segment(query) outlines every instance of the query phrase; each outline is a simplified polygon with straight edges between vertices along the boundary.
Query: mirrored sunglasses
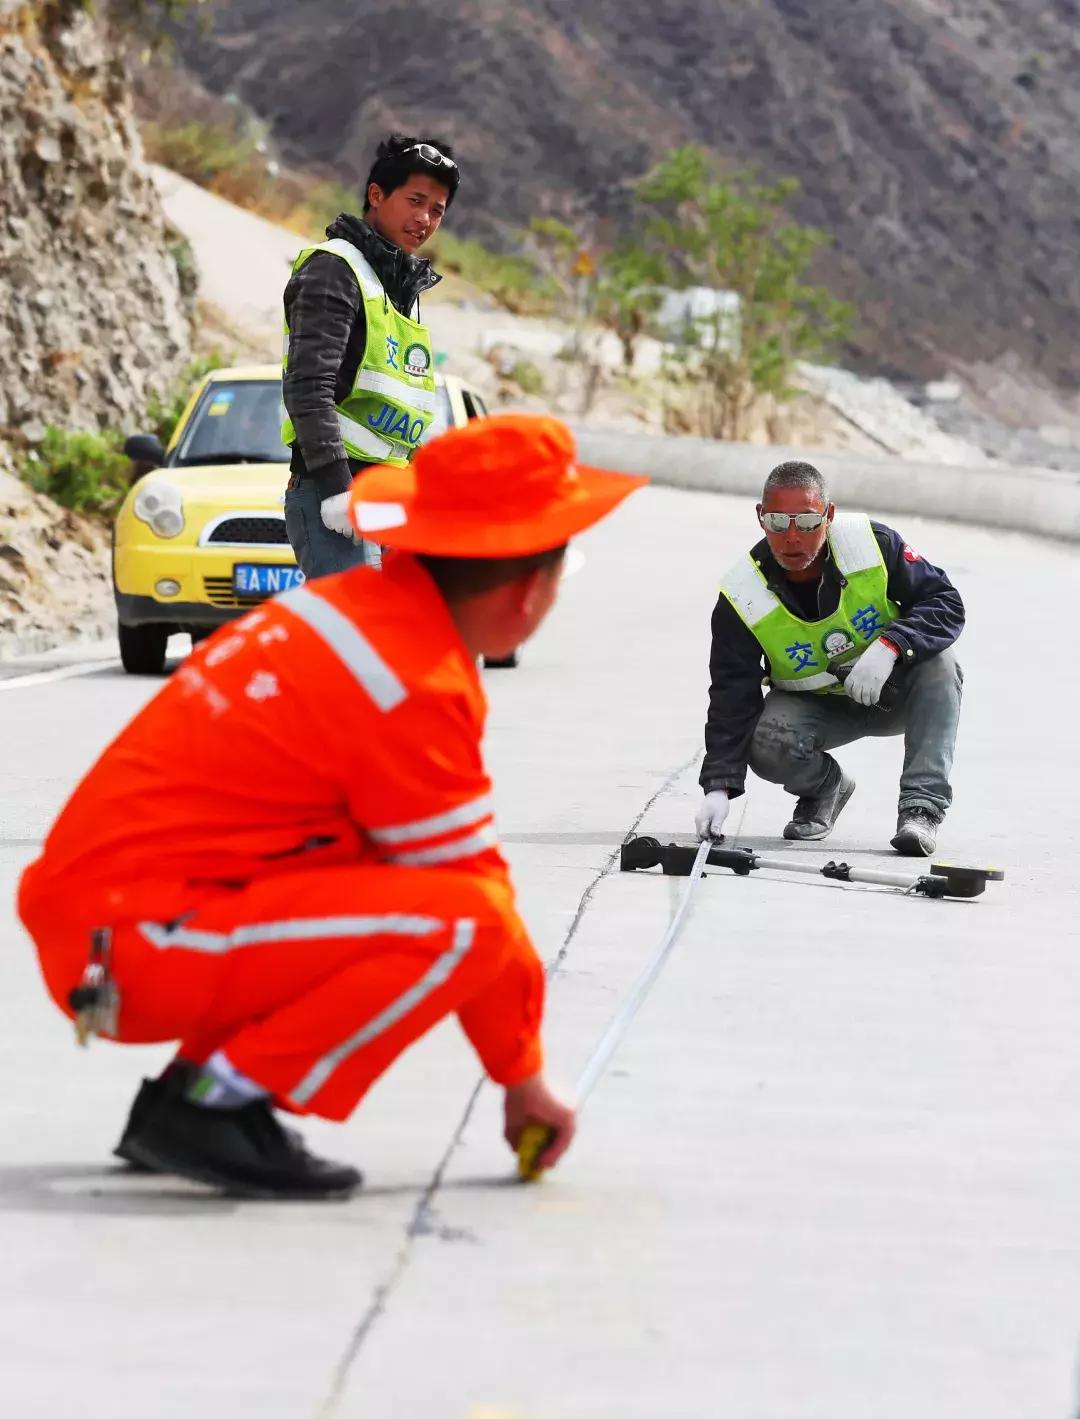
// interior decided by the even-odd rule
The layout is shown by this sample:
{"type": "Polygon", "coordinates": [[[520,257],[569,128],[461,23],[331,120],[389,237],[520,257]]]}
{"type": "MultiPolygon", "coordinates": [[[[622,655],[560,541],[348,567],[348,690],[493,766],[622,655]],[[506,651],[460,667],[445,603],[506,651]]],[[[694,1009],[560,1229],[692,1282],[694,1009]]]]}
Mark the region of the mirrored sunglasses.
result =
{"type": "Polygon", "coordinates": [[[431,144],[425,143],[417,143],[400,151],[403,153],[416,152],[422,160],[434,166],[441,166],[457,170],[457,162],[443,154],[438,148],[431,144]]]}
{"type": "Polygon", "coordinates": [[[761,523],[766,530],[776,533],[786,532],[792,524],[798,531],[811,531],[819,529],[826,520],[825,513],[808,512],[789,514],[781,512],[765,512],[761,514],[761,523]]]}

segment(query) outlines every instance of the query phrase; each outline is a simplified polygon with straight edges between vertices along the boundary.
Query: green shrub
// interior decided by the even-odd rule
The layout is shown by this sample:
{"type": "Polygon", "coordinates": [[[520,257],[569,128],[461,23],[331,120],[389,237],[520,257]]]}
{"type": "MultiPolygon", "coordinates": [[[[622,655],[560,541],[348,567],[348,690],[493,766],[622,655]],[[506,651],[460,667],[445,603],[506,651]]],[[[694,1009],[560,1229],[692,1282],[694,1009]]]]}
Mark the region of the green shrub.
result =
{"type": "Polygon", "coordinates": [[[243,135],[232,125],[195,120],[181,125],[147,122],[142,129],[143,145],[148,158],[201,185],[208,186],[221,175],[240,169],[260,157],[254,139],[243,135]]]}
{"type": "Polygon", "coordinates": [[[511,371],[511,377],[518,385],[525,394],[541,396],[545,389],[545,382],[541,370],[533,363],[527,360],[519,360],[514,365],[511,371]]]}
{"type": "Polygon", "coordinates": [[[69,432],[50,426],[36,452],[26,455],[22,470],[25,481],[63,506],[82,512],[109,514],[115,511],[126,493],[130,479],[130,462],[122,453],[120,436],[113,433],[69,432]]]}
{"type": "Polygon", "coordinates": [[[477,241],[440,232],[432,243],[431,252],[434,263],[439,269],[458,274],[465,280],[490,294],[504,306],[518,314],[547,314],[553,309],[553,293],[548,284],[540,278],[532,264],[520,257],[493,253],[477,241]]]}

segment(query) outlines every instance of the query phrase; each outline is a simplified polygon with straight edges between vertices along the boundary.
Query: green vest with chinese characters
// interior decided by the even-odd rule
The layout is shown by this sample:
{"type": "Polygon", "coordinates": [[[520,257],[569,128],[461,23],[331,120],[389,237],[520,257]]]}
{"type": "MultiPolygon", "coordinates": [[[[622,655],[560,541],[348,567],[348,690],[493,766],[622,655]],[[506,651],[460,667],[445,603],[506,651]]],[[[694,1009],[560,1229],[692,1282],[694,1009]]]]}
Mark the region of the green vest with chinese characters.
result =
{"type": "Polygon", "coordinates": [[[723,578],[721,591],[759,642],[769,662],[769,679],[776,690],[843,693],[842,686],[826,668],[830,661],[847,662],[857,657],[897,618],[900,608],[887,597],[888,572],[868,517],[859,516],[836,517],[828,534],[829,549],[841,579],[841,597],[835,613],[819,620],[805,621],[787,609],[771,589],[752,554],[740,560],[723,578]]]}
{"type": "MultiPolygon", "coordinates": [[[[294,274],[315,252],[328,252],[346,261],[355,276],[362,296],[366,327],[366,342],[351,392],[336,406],[343,445],[349,457],[367,462],[404,466],[409,462],[437,410],[431,339],[425,326],[403,315],[391,304],[376,273],[358,248],[340,237],[301,250],[293,266],[294,274]]],[[[287,415],[282,426],[282,442],[291,446],[297,434],[287,415]]],[[[283,372],[288,368],[289,326],[284,323],[283,372]]]]}

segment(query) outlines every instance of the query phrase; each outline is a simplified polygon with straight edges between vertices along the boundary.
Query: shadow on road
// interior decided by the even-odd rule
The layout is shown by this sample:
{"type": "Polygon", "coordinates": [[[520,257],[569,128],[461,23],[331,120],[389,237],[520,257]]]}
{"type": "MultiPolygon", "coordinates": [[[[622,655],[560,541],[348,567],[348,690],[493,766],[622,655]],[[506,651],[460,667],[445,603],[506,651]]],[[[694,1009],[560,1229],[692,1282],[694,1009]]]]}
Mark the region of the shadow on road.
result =
{"type": "MultiPolygon", "coordinates": [[[[0,1165],[0,1211],[108,1216],[205,1216],[230,1213],[240,1206],[257,1207],[270,1205],[343,1207],[345,1202],[284,1202],[280,1199],[257,1200],[233,1197],[179,1178],[138,1172],[121,1165],[105,1165],[74,1162],[70,1163],[0,1165]]],[[[428,1190],[428,1181],[362,1187],[352,1200],[354,1206],[381,1198],[422,1197],[428,1190]]],[[[492,1191],[521,1186],[512,1174],[463,1178],[441,1182],[438,1191],[492,1191]]],[[[438,1234],[438,1227],[422,1228],[438,1234]]]]}

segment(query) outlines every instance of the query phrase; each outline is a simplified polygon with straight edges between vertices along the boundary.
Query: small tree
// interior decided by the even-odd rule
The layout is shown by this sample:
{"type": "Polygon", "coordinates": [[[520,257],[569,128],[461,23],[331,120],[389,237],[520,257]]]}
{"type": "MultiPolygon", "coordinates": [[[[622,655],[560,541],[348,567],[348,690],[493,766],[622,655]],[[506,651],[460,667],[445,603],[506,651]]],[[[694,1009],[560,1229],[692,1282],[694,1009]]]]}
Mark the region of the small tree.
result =
{"type": "Polygon", "coordinates": [[[573,359],[580,359],[583,329],[588,317],[593,270],[593,262],[584,239],[575,227],[556,218],[534,218],[525,232],[525,250],[539,273],[543,285],[552,295],[556,311],[573,328],[571,353],[573,359]]]}
{"type": "Polygon", "coordinates": [[[761,185],[750,172],[725,174],[715,156],[691,145],[674,150],[660,166],[637,185],[636,196],[644,214],[643,229],[648,250],[666,265],[669,283],[678,287],[697,285],[734,293],[740,302],[735,332],[722,310],[697,325],[694,343],[683,353],[683,367],[706,388],[703,424],[711,436],[737,438],[744,432],[746,414],[757,395],[768,393],[781,400],[795,393],[790,381],[796,361],[821,355],[846,335],[854,315],[853,308],[833,298],[826,289],[805,283],[805,273],[815,253],[832,239],[824,230],[793,223],[783,208],[799,188],[794,178],[761,185]]]}
{"type": "Polygon", "coordinates": [[[593,295],[593,317],[616,335],[622,345],[624,366],[627,373],[632,370],[638,342],[659,306],[661,298],[660,288],[668,277],[665,262],[657,253],[627,243],[619,246],[601,258],[593,295]]]}

